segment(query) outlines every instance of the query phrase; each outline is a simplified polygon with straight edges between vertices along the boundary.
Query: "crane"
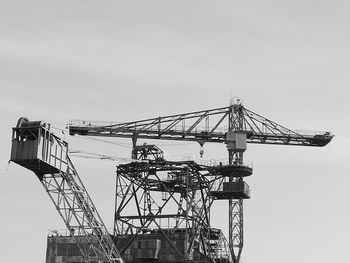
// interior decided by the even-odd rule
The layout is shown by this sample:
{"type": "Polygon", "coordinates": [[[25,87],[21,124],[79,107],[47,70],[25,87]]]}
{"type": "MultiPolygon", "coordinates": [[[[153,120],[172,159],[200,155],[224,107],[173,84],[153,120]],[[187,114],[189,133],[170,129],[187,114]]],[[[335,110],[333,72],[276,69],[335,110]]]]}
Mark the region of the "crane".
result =
{"type": "MultiPolygon", "coordinates": [[[[207,188],[206,194],[211,196],[212,200],[218,200],[227,199],[229,203],[229,230],[228,247],[231,260],[235,263],[240,263],[243,246],[243,200],[249,198],[249,187],[243,178],[252,174],[252,168],[244,164],[243,155],[247,148],[247,143],[281,145],[287,145],[321,147],[326,146],[335,136],[329,132],[308,132],[289,129],[248,109],[238,99],[232,101],[229,106],[174,115],[146,119],[122,123],[79,120],[71,120],[69,124],[69,131],[70,135],[131,138],[133,146],[132,158],[136,159],[140,157],[137,139],[173,140],[178,141],[194,141],[199,143],[203,154],[203,145],[208,142],[219,143],[225,143],[227,147],[229,164],[212,169],[199,167],[192,164],[181,164],[182,166],[186,165],[186,171],[195,167],[193,171],[207,188]],[[197,175],[204,169],[213,178],[212,182],[219,180],[221,188],[214,189],[212,185],[204,180],[205,175],[197,175]]],[[[130,180],[129,182],[135,182],[135,165],[121,167],[122,175],[130,180]]],[[[170,169],[171,165],[179,165],[168,163],[160,165],[156,163],[150,168],[137,168],[147,172],[147,176],[153,174],[155,170],[170,169]]],[[[159,187],[164,185],[164,181],[157,181],[159,187]]],[[[139,183],[151,182],[148,178],[139,183]]],[[[129,192],[124,192],[124,199],[129,192]]],[[[210,204],[201,207],[211,207],[210,204]]],[[[127,189],[126,182],[123,189],[127,189]]],[[[138,217],[144,224],[142,217],[138,217]]],[[[205,199],[202,203],[209,202],[205,199]]],[[[186,257],[181,260],[186,261],[186,257]]]]}

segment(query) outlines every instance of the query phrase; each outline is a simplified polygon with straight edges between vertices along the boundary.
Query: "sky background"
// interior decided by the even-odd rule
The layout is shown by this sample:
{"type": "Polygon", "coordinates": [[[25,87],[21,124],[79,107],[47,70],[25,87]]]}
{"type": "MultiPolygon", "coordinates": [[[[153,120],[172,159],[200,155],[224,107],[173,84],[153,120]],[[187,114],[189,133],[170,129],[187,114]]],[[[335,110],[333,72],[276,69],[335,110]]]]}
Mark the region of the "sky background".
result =
{"type": "MultiPolygon", "coordinates": [[[[251,187],[253,197],[245,202],[245,246],[242,257],[244,263],[263,262],[275,263],[314,262],[348,262],[350,238],[349,150],[350,146],[349,104],[350,32],[349,1],[318,1],[126,1],[14,1],[0,2],[0,111],[2,118],[0,142],[0,204],[1,262],[45,262],[46,238],[49,229],[63,229],[64,225],[44,190],[33,173],[15,164],[8,165],[11,143],[11,127],[15,126],[19,117],[26,116],[32,120],[44,120],[63,130],[70,119],[113,120],[121,122],[227,106],[231,95],[240,97],[247,108],[292,129],[315,130],[329,130],[337,136],[326,148],[249,145],[244,160],[253,162],[255,172],[247,181],[251,187]]],[[[74,158],[74,163],[107,226],[112,228],[113,220],[116,162],[74,158]]],[[[57,130],[70,144],[71,148],[123,157],[129,157],[131,141],[119,139],[110,144],[69,137],[57,130]]],[[[171,145],[163,140],[158,145],[170,154],[199,155],[199,144],[193,143],[171,145]]],[[[222,203],[216,207],[213,214],[213,225],[227,230],[227,207],[222,203]]],[[[226,154],[225,146],[207,144],[204,158],[224,158],[226,154]]]]}

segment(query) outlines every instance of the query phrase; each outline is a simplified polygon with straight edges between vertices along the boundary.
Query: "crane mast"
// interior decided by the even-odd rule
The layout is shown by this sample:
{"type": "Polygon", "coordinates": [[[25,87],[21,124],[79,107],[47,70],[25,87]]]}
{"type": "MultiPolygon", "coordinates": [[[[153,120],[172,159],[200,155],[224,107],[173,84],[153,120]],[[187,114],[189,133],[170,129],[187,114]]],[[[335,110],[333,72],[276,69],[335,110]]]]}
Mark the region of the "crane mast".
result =
{"type": "MultiPolygon", "coordinates": [[[[246,149],[246,135],[243,129],[244,122],[244,118],[242,109],[241,105],[237,104],[232,106],[229,115],[229,126],[227,136],[227,146],[229,158],[229,165],[243,165],[243,153],[246,149]]],[[[237,200],[230,198],[229,201],[229,246],[231,251],[231,255],[234,263],[239,262],[241,255],[243,247],[243,197],[237,200]]],[[[243,176],[239,174],[239,177],[229,176],[229,182],[233,183],[234,181],[243,182],[243,176]]]]}
{"type": "Polygon", "coordinates": [[[181,114],[153,118],[123,123],[76,120],[70,121],[69,130],[70,135],[113,137],[131,138],[134,146],[132,156],[137,159],[137,139],[152,139],[186,141],[197,141],[202,147],[206,142],[225,143],[227,147],[229,164],[218,168],[220,175],[212,180],[220,180],[220,189],[211,189],[211,185],[205,186],[210,190],[206,193],[214,200],[228,199],[229,205],[229,242],[230,259],[235,263],[240,263],[243,246],[243,199],[250,198],[248,185],[244,181],[244,177],[252,174],[252,168],[243,164],[243,155],[247,147],[247,143],[304,146],[322,147],[326,145],[332,140],[333,136],[330,132],[307,132],[292,130],[247,109],[238,100],[233,102],[230,106],[181,114]],[[233,193],[239,189],[240,194],[233,193]]]}

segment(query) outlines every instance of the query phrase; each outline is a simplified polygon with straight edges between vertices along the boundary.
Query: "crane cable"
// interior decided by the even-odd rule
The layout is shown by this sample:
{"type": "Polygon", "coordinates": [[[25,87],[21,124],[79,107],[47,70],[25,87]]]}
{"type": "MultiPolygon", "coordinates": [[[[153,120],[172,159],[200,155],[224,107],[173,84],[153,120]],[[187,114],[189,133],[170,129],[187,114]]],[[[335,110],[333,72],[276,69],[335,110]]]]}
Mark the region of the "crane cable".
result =
{"type": "MultiPolygon", "coordinates": [[[[106,140],[96,138],[89,136],[74,135],[78,137],[75,137],[83,140],[85,140],[83,139],[89,140],[102,142],[111,144],[122,147],[130,149],[132,149],[132,146],[128,146],[130,145],[126,143],[118,143],[106,140]]],[[[157,146],[177,146],[190,145],[194,145],[197,143],[195,142],[189,142],[185,143],[157,143],[157,146]]],[[[62,129],[57,127],[51,126],[52,128],[61,131],[65,136],[66,134],[67,131],[68,133],[68,129],[62,129]]]]}
{"type": "Polygon", "coordinates": [[[130,158],[120,157],[106,155],[83,151],[79,150],[74,150],[73,149],[69,150],[70,155],[71,154],[75,157],[91,159],[93,159],[108,160],[120,162],[146,162],[144,161],[138,160],[130,158]]]}
{"type": "MultiPolygon", "coordinates": [[[[101,154],[94,153],[90,152],[86,152],[79,150],[70,150],[69,153],[74,157],[89,159],[109,160],[114,161],[121,162],[119,163],[126,162],[133,162],[137,161],[141,162],[141,161],[129,158],[112,156],[101,154]]],[[[105,140],[88,136],[75,135],[74,137],[83,140],[87,140],[101,142],[108,143],[117,146],[129,149],[130,151],[132,148],[132,146],[128,144],[118,143],[107,140],[105,140]]],[[[162,144],[156,144],[159,146],[176,146],[191,145],[196,144],[191,142],[189,143],[180,143],[172,144],[168,143],[162,144]]],[[[58,130],[65,136],[68,132],[68,128],[64,129],[53,126],[50,127],[57,130],[58,130]]]]}
{"type": "MultiPolygon", "coordinates": [[[[75,137],[84,140],[89,140],[102,142],[111,144],[122,147],[126,148],[131,149],[132,147],[125,143],[126,144],[118,143],[114,142],[105,140],[92,137],[88,136],[81,136],[79,135],[75,137]]],[[[51,126],[54,129],[58,130],[62,132],[65,136],[68,131],[68,129],[62,129],[57,127],[51,126]]]]}

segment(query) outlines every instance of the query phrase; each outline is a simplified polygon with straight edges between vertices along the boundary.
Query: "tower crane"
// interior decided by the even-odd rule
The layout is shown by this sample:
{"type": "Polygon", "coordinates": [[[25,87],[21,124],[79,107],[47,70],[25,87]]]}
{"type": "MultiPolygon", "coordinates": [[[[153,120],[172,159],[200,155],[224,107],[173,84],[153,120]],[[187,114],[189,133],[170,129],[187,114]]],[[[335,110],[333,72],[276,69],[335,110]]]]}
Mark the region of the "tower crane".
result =
{"type": "MultiPolygon", "coordinates": [[[[324,147],[332,140],[333,136],[330,132],[306,132],[289,129],[246,108],[237,100],[232,102],[229,106],[218,108],[186,113],[121,123],[102,123],[97,121],[71,120],[69,124],[69,135],[114,137],[131,138],[133,146],[132,157],[137,160],[139,156],[139,146],[137,146],[137,139],[147,139],[185,141],[197,141],[202,148],[206,142],[225,143],[227,147],[229,163],[210,170],[209,168],[196,168],[191,164],[185,164],[195,170],[194,174],[201,178],[198,171],[206,170],[209,174],[220,174],[222,188],[216,190],[211,188],[207,192],[213,200],[220,199],[228,199],[229,205],[229,233],[228,244],[231,260],[235,263],[240,263],[243,246],[243,199],[249,199],[249,187],[243,178],[252,174],[252,169],[243,163],[243,155],[247,148],[247,143],[303,146],[324,147]]],[[[123,173],[128,177],[135,167],[121,166],[123,173]]],[[[165,163],[169,170],[175,164],[165,163]]],[[[156,164],[152,169],[158,169],[156,164]]],[[[138,171],[145,171],[142,167],[138,171]]],[[[159,183],[160,187],[165,183],[159,183]]],[[[151,174],[151,170],[146,171],[151,174]]],[[[142,218],[138,217],[142,223],[142,218]]]]}

